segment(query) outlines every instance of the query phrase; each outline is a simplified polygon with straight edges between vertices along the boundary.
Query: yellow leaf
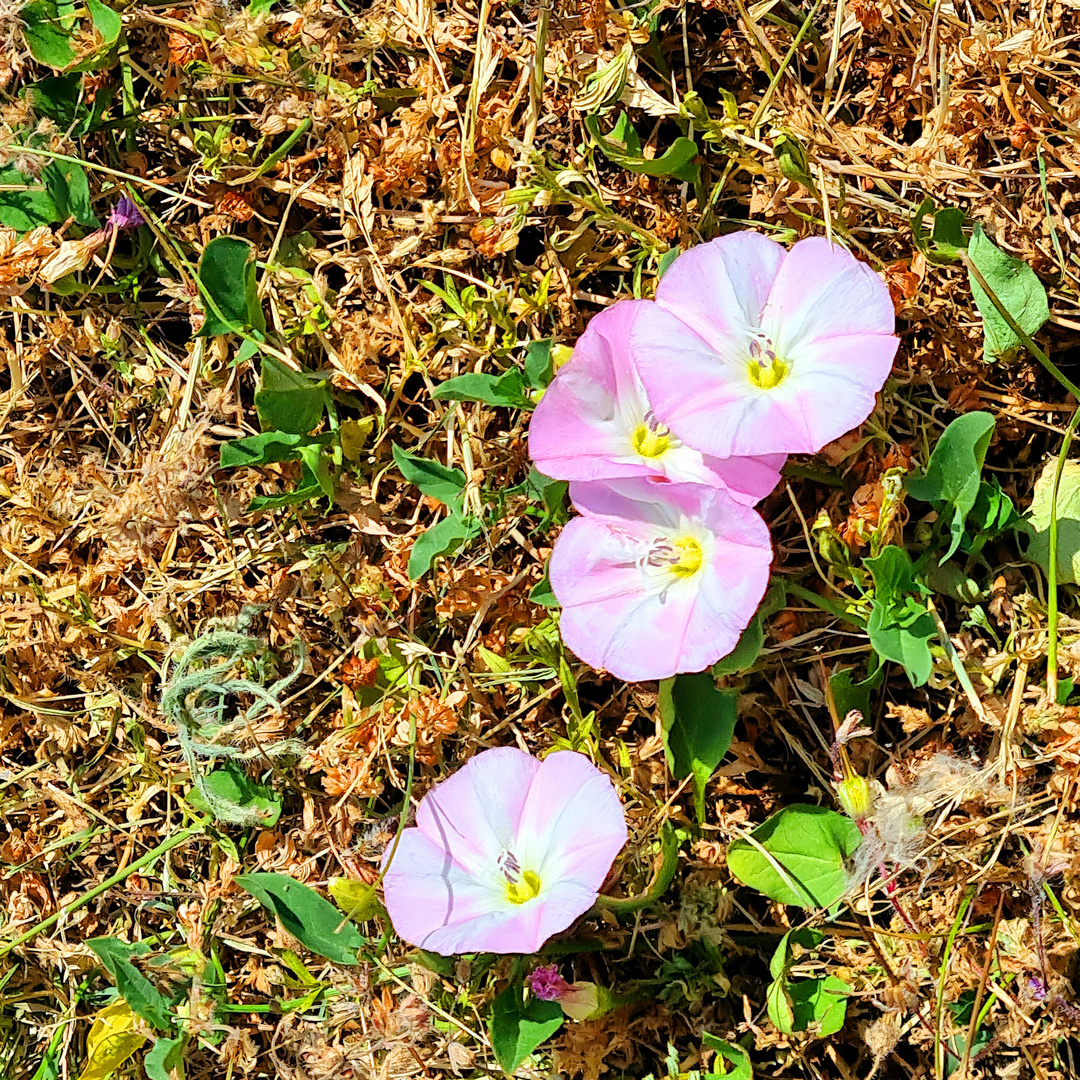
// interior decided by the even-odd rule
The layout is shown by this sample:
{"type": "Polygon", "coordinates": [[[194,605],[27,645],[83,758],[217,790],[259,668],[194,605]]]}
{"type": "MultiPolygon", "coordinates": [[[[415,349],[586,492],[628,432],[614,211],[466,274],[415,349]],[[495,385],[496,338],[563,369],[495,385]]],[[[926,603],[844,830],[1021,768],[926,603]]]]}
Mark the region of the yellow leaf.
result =
{"type": "Polygon", "coordinates": [[[340,424],[339,433],[343,454],[347,460],[354,461],[359,458],[375,427],[375,417],[369,416],[359,420],[345,420],[340,424]]]}
{"type": "Polygon", "coordinates": [[[119,1000],[98,1012],[87,1038],[87,1062],[78,1080],[104,1080],[121,1066],[143,1045],[147,1037],[135,1031],[135,1017],[130,1007],[125,1001],[119,1000]]]}
{"type": "Polygon", "coordinates": [[[348,918],[365,921],[374,917],[380,907],[374,887],[361,881],[338,877],[330,880],[329,891],[335,902],[348,918]]]}

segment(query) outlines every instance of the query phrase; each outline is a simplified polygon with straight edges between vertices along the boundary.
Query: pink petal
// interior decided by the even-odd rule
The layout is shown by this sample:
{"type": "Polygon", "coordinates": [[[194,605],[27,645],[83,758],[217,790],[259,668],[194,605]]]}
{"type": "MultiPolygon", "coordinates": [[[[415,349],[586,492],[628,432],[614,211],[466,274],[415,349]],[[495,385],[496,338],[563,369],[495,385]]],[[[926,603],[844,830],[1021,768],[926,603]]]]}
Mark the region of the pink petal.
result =
{"type": "MultiPolygon", "coordinates": [[[[630,339],[638,367],[656,414],[686,443],[716,457],[758,456],[769,453],[811,453],[863,421],[872,409],[874,397],[888,375],[898,342],[893,335],[895,320],[887,288],[874,273],[845,250],[817,237],[798,243],[778,262],[727,259],[720,240],[693,250],[717,250],[699,260],[703,278],[711,264],[715,278],[696,287],[685,274],[669,285],[670,271],[658,290],[658,305],[677,315],[684,324],[655,310],[643,313],[635,323],[630,339]],[[791,367],[788,376],[776,387],[764,390],[749,379],[751,334],[791,367]],[[741,294],[732,309],[710,315],[702,298],[733,294],[741,294]],[[775,266],[775,273],[767,299],[763,301],[763,286],[775,266]]],[[[748,250],[757,250],[761,244],[747,240],[748,250]]]]}
{"type": "Polygon", "coordinates": [[[483,946],[457,940],[463,927],[477,929],[490,926],[505,905],[497,889],[470,874],[455,862],[448,851],[417,828],[408,828],[402,834],[398,848],[383,880],[384,901],[396,931],[403,939],[414,945],[442,953],[479,949],[483,946]],[[463,948],[451,947],[464,944],[463,948]]]}
{"type": "Polygon", "coordinates": [[[746,505],[754,505],[772,492],[780,481],[780,472],[787,460],[787,454],[778,453],[755,456],[717,458],[706,455],[704,459],[711,466],[735,500],[746,505]]]}
{"type": "Polygon", "coordinates": [[[628,837],[624,811],[611,779],[582,754],[570,751],[556,751],[544,759],[530,789],[519,831],[522,864],[535,866],[543,882],[571,879],[593,895],[592,903],[612,864],[628,837]]]}
{"type": "Polygon", "coordinates": [[[773,340],[778,354],[797,361],[805,344],[839,337],[870,335],[892,336],[895,329],[895,312],[888,288],[872,269],[852,256],[847,250],[820,236],[803,240],[793,246],[781,268],[762,314],[761,325],[773,340]]]}
{"type": "Polygon", "coordinates": [[[636,377],[628,351],[629,332],[643,301],[622,301],[595,315],[576,345],[571,360],[559,371],[536,407],[529,424],[529,453],[539,471],[558,480],[593,479],[598,477],[641,475],[643,470],[639,463],[613,461],[613,457],[626,456],[628,437],[623,411],[637,402],[636,377]]]}
{"type": "Polygon", "coordinates": [[[744,338],[751,328],[757,326],[774,282],[787,254],[781,245],[753,230],[744,230],[725,235],[690,249],[678,256],[662,278],[656,292],[656,302],[680,319],[716,348],[722,340],[732,336],[744,338]]]}
{"type": "Polygon", "coordinates": [[[755,610],[767,586],[771,552],[767,527],[756,512],[735,502],[725,491],[693,485],[646,485],[636,481],[571,485],[571,497],[584,514],[568,524],[554,546],[549,569],[550,584],[562,607],[560,629],[566,645],[583,661],[628,681],[659,679],[681,672],[700,671],[731,651],[755,610]],[[658,592],[639,562],[643,537],[668,535],[680,516],[695,517],[713,531],[712,556],[700,573],[658,592]],[[648,502],[630,497],[635,492],[648,502]]]}
{"type": "Polygon", "coordinates": [[[465,870],[476,873],[491,872],[501,852],[511,845],[523,811],[530,784],[540,767],[540,761],[514,747],[501,747],[477,753],[458,771],[431,789],[421,802],[416,817],[416,825],[433,843],[452,852],[454,860],[465,870]]]}

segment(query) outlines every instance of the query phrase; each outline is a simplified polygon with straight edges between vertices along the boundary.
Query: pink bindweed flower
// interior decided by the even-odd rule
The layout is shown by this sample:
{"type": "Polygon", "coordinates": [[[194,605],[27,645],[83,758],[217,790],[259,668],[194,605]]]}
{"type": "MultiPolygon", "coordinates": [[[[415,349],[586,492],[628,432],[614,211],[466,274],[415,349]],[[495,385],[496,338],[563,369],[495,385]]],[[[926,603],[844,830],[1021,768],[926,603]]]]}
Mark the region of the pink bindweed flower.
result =
{"type": "Polygon", "coordinates": [[[556,541],[549,564],[549,583],[562,608],[560,627],[564,643],[583,661],[627,681],[661,679],[681,672],[699,672],[732,651],[766,590],[772,554],[767,526],[755,511],[735,501],[724,489],[695,484],[672,484],[643,479],[570,484],[570,499],[582,515],[570,521],[556,541]]]}
{"type": "Polygon", "coordinates": [[[657,421],[632,356],[630,337],[639,315],[654,305],[648,301],[624,300],[595,315],[575,347],[571,360],[561,369],[538,403],[529,425],[529,453],[540,472],[559,480],[596,480],[649,476],[676,482],[695,482],[727,487],[736,500],[753,505],[775,488],[786,456],[782,454],[728,459],[705,456],[681,441],[667,426],[657,421]]]}
{"type": "Polygon", "coordinates": [[[431,790],[419,804],[415,826],[405,830],[384,878],[385,903],[396,932],[409,943],[443,955],[466,952],[531,953],[589,909],[627,835],[624,813],[611,780],[582,754],[563,750],[548,755],[542,762],[515,748],[495,748],[476,755],[461,769],[431,790]]]}
{"type": "Polygon", "coordinates": [[[723,236],[683,253],[674,261],[657,288],[655,303],[639,313],[629,341],[656,416],[687,444],[719,457],[776,453],[811,453],[863,422],[873,409],[875,396],[890,372],[897,345],[894,310],[887,287],[870,268],[824,238],[805,238],[789,250],[752,230],[723,236]]]}
{"type": "Polygon", "coordinates": [[[592,982],[576,982],[569,985],[559,973],[556,965],[538,967],[526,977],[525,981],[533,995],[542,1001],[557,1001],[566,1015],[575,1020],[595,1019],[605,1014],[618,1003],[610,992],[592,982]]]}

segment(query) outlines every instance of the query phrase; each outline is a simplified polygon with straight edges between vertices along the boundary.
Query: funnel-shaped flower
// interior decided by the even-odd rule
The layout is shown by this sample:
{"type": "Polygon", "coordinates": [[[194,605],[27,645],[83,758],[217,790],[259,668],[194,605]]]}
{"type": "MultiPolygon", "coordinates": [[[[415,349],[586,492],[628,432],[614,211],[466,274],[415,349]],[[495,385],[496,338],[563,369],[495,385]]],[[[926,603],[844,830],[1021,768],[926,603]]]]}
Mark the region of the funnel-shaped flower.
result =
{"type": "Polygon", "coordinates": [[[767,588],[771,551],[768,529],[758,513],[734,500],[725,490],[696,484],[672,484],[640,479],[570,484],[570,498],[582,515],[570,521],[556,541],[549,565],[550,584],[562,608],[560,627],[565,644],[583,661],[628,681],[659,679],[679,673],[701,671],[733,649],[767,588]]]}
{"type": "Polygon", "coordinates": [[[875,395],[889,374],[897,346],[894,311],[887,287],[870,268],[822,237],[803,240],[789,250],[753,231],[742,231],[691,249],[678,257],[658,285],[655,304],[640,313],[631,333],[632,352],[657,417],[687,444],[719,457],[773,453],[811,453],[861,423],[872,411],[875,395]]]}
{"type": "Polygon", "coordinates": [[[532,953],[591,907],[616,855],[627,841],[627,830],[621,805],[611,780],[583,755],[565,750],[550,754],[542,762],[515,748],[497,748],[475,755],[463,768],[430,791],[420,803],[415,826],[405,830],[384,878],[385,903],[397,933],[409,943],[443,955],[466,952],[532,953]]]}
{"type": "Polygon", "coordinates": [[[676,482],[695,482],[727,487],[735,499],[750,505],[765,497],[777,484],[784,454],[726,459],[705,456],[685,444],[656,419],[631,354],[630,337],[639,313],[653,306],[650,302],[627,300],[615,304],[594,316],[576,345],[572,358],[559,372],[534,411],[529,430],[529,450],[536,467],[544,474],[562,480],[597,480],[652,476],[676,482]]]}

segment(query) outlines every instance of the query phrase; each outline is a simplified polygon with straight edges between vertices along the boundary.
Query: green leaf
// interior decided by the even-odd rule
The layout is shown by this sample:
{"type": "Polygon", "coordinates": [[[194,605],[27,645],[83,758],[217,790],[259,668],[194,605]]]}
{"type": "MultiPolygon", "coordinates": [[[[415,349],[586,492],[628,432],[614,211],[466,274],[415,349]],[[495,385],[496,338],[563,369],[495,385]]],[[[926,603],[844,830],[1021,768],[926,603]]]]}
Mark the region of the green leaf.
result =
{"type": "Polygon", "coordinates": [[[740,673],[749,670],[757,660],[764,643],[763,619],[759,615],[754,617],[743,632],[733,651],[712,665],[711,673],[716,678],[740,673]]]}
{"type": "Polygon", "coordinates": [[[46,191],[56,207],[57,220],[65,220],[70,216],[82,227],[97,228],[100,224],[92,209],[88,179],[82,165],[66,162],[52,161],[42,171],[42,178],[45,184],[46,191]]]}
{"type": "Polygon", "coordinates": [[[829,907],[845,893],[847,882],[845,861],[851,857],[862,840],[856,824],[845,816],[823,807],[808,805],[792,805],[774,814],[752,832],[752,838],[773,858],[769,858],[747,840],[737,839],[728,846],[727,856],[728,866],[739,881],[758,890],[777,902],[811,908],[829,907]]]}
{"type": "Polygon", "coordinates": [[[660,258],[657,265],[657,281],[660,281],[671,265],[681,253],[681,249],[677,246],[668,249],[660,258]]]}
{"type": "MultiPolygon", "coordinates": [[[[1080,461],[1066,461],[1063,466],[1057,494],[1057,579],[1059,584],[1080,583],[1080,461]]],[[[1058,459],[1050,458],[1036,482],[1027,517],[1034,531],[1027,549],[1027,558],[1042,568],[1045,574],[1049,572],[1049,535],[1054,476],[1058,459]]]]}
{"type": "MultiPolygon", "coordinates": [[[[219,805],[228,808],[234,808],[245,816],[232,819],[225,817],[221,820],[242,820],[252,811],[257,813],[264,828],[271,829],[278,823],[282,809],[282,802],[271,786],[251,780],[239,765],[228,761],[202,777],[201,784],[219,805]]],[[[206,795],[197,787],[188,793],[188,801],[199,810],[218,815],[218,811],[207,802],[206,795]]]]}
{"type": "Polygon", "coordinates": [[[625,113],[621,113],[614,128],[607,136],[601,134],[597,117],[593,115],[585,116],[585,126],[603,154],[615,164],[632,172],[658,177],[671,176],[690,184],[697,184],[700,168],[692,162],[699,152],[695,142],[682,136],[678,137],[664,153],[652,159],[642,157],[640,140],[625,113]]]}
{"type": "Polygon", "coordinates": [[[122,28],[122,20],[121,15],[99,0],[85,0],[94,27],[103,40],[105,49],[117,43],[122,28]]]}
{"type": "Polygon", "coordinates": [[[931,264],[948,265],[959,260],[968,243],[962,228],[965,221],[965,214],[959,208],[947,207],[934,212],[934,199],[927,196],[912,215],[911,226],[916,246],[931,264]],[[927,214],[933,214],[932,231],[928,233],[923,222],[927,214]]]}
{"type": "Polygon", "coordinates": [[[880,687],[884,677],[885,667],[880,665],[874,673],[859,683],[852,683],[852,668],[844,669],[834,672],[829,678],[829,683],[838,716],[842,720],[853,710],[860,712],[867,721],[872,715],[870,698],[873,691],[880,687]]]}
{"type": "Polygon", "coordinates": [[[521,373],[515,367],[499,375],[477,373],[467,374],[445,381],[433,390],[432,397],[439,400],[479,401],[489,405],[513,408],[531,407],[532,403],[525,395],[521,373]]]}
{"type": "Polygon", "coordinates": [[[199,337],[211,337],[244,330],[265,331],[266,323],[257,294],[255,252],[253,245],[246,240],[229,236],[218,236],[208,242],[199,261],[198,276],[205,294],[202,298],[206,319],[198,334],[199,337]],[[206,302],[208,297],[219,310],[220,315],[206,302]]]}
{"type": "MultiPolygon", "coordinates": [[[[968,249],[968,255],[998,299],[1014,320],[1029,337],[1034,335],[1050,317],[1046,290],[1037,276],[1027,263],[1004,253],[988,238],[979,224],[975,223],[968,249]]],[[[984,351],[986,359],[993,361],[1014,354],[1021,346],[1021,340],[1004,319],[973,275],[969,273],[969,280],[975,302],[984,322],[984,351]]]]}
{"type": "Polygon", "coordinates": [[[270,431],[222,444],[219,454],[220,468],[232,468],[261,465],[299,459],[299,448],[307,445],[324,446],[332,441],[332,434],[328,433],[315,437],[275,431],[270,431]]]}
{"type": "Polygon", "coordinates": [[[173,1020],[169,1008],[169,1001],[131,961],[132,957],[142,955],[149,951],[149,945],[145,943],[130,945],[112,937],[100,937],[87,940],[86,944],[95,953],[117,985],[117,989],[132,1011],[159,1030],[167,1031],[173,1028],[173,1020]]]}
{"type": "Polygon", "coordinates": [[[773,145],[773,153],[785,178],[801,184],[811,191],[816,190],[816,185],[809,172],[809,166],[805,148],[799,140],[790,134],[784,133],[775,139],[773,145]]]}
{"type": "Polygon", "coordinates": [[[552,338],[546,338],[531,342],[526,348],[526,356],[524,366],[525,382],[528,387],[539,390],[545,389],[550,383],[553,377],[552,338]]]}
{"type": "Polygon", "coordinates": [[[736,693],[718,690],[710,673],[680,675],[661,681],[659,703],[665,752],[669,767],[676,781],[693,776],[696,812],[700,822],[705,818],[704,794],[708,781],[730,747],[736,720],[736,693]]]}
{"type": "Polygon", "coordinates": [[[413,543],[407,568],[410,579],[416,580],[426,574],[436,558],[454,553],[465,543],[476,537],[480,531],[480,524],[473,516],[466,517],[455,510],[436,524],[425,530],[413,543]]]}
{"type": "Polygon", "coordinates": [[[416,487],[425,495],[433,498],[449,506],[460,506],[463,489],[466,483],[466,476],[461,470],[444,466],[434,461],[409,453],[395,444],[392,449],[394,460],[405,480],[416,487]]]}
{"type": "Polygon", "coordinates": [[[75,29],[73,14],[76,5],[70,2],[58,3],[54,0],[32,0],[20,8],[19,15],[23,23],[25,40],[32,56],[40,63],[55,68],[65,68],[76,60],[77,55],[70,41],[75,29]]]}
{"type": "Polygon", "coordinates": [[[45,188],[43,180],[26,176],[13,166],[0,167],[0,225],[23,232],[45,225],[51,225],[62,220],[54,201],[45,188]],[[30,190],[2,190],[6,187],[25,187],[30,190]]]}
{"type": "Polygon", "coordinates": [[[184,1056],[183,1052],[184,1036],[180,1035],[174,1038],[158,1038],[143,1059],[143,1066],[149,1080],[173,1080],[174,1074],[182,1080],[184,1076],[184,1056]]]}
{"type": "Polygon", "coordinates": [[[331,403],[327,380],[314,380],[303,372],[298,372],[272,356],[265,355],[261,367],[261,386],[254,399],[261,425],[266,432],[272,430],[295,434],[309,434],[316,428],[322,419],[324,409],[331,403]]]}
{"type": "Polygon", "coordinates": [[[352,966],[358,963],[356,952],[367,943],[353,923],[344,918],[336,907],[309,887],[284,874],[259,872],[236,877],[234,881],[280,920],[284,929],[312,952],[339,964],[352,966]]]}
{"type": "Polygon", "coordinates": [[[335,486],[330,471],[330,458],[325,454],[322,446],[310,443],[306,443],[298,447],[297,453],[302,463],[301,487],[317,486],[321,493],[332,500],[334,496],[335,486]]]}
{"type": "Polygon", "coordinates": [[[724,1077],[728,1080],[753,1080],[752,1066],[747,1052],[739,1046],[731,1044],[705,1031],[702,1035],[702,1041],[704,1046],[714,1051],[717,1056],[714,1065],[714,1070],[710,1075],[724,1077]],[[726,1062],[732,1067],[724,1071],[720,1070],[719,1065],[721,1060],[726,1062]]]}
{"type": "Polygon", "coordinates": [[[964,414],[952,421],[938,440],[923,473],[908,476],[905,487],[913,498],[930,503],[941,513],[946,507],[950,509],[949,524],[952,541],[948,550],[940,561],[944,562],[956,551],[963,537],[965,520],[975,504],[979,491],[981,471],[995,426],[994,416],[987,412],[976,411],[964,414]]]}
{"type": "Polygon", "coordinates": [[[834,975],[820,980],[812,979],[789,981],[782,979],[775,980],[767,991],[767,1005],[770,1018],[783,1034],[806,1030],[815,1024],[817,1036],[824,1038],[835,1033],[842,1028],[845,1020],[847,999],[851,992],[850,986],[834,975]]]}
{"type": "Polygon", "coordinates": [[[551,588],[547,565],[545,569],[543,578],[533,586],[528,595],[528,599],[532,602],[548,609],[558,608],[560,605],[551,588]]]}
{"type": "Polygon", "coordinates": [[[916,579],[912,562],[906,551],[894,545],[889,545],[876,558],[864,560],[873,575],[875,594],[867,629],[871,644],[880,657],[902,664],[913,686],[922,686],[932,672],[932,658],[928,643],[937,636],[936,624],[924,605],[909,594],[923,595],[926,590],[916,579]]]}
{"type": "Polygon", "coordinates": [[[527,1005],[522,1002],[522,986],[516,982],[497,995],[493,1002],[489,1027],[491,1042],[498,1063],[506,1074],[512,1075],[526,1058],[563,1025],[563,1014],[558,1002],[531,999],[527,1005]]]}
{"type": "Polygon", "coordinates": [[[524,486],[525,494],[531,499],[540,502],[544,509],[545,518],[555,523],[566,519],[566,500],[569,484],[565,481],[552,479],[533,467],[531,467],[524,486]]]}

